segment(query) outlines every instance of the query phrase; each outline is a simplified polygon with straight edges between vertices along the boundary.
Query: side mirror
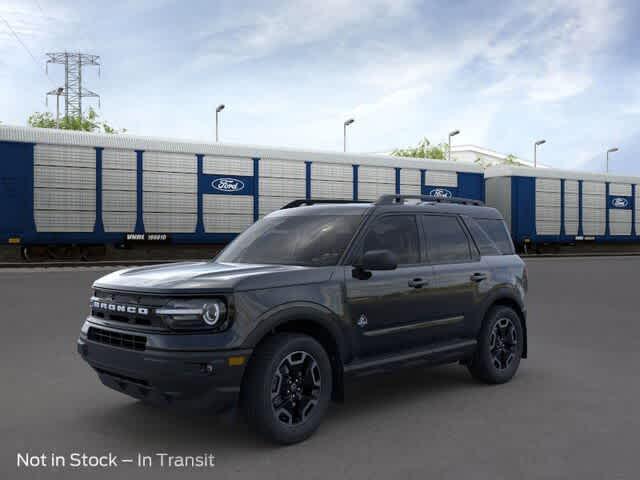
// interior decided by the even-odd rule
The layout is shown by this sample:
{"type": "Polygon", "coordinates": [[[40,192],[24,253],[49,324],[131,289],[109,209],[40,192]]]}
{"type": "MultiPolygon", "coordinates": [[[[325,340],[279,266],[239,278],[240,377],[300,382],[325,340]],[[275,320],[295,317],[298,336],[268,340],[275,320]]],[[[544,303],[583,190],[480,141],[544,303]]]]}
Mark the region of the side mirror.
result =
{"type": "Polygon", "coordinates": [[[393,270],[397,268],[397,258],[395,254],[388,250],[371,250],[366,252],[365,252],[356,266],[358,268],[365,271],[370,270],[393,270]]]}

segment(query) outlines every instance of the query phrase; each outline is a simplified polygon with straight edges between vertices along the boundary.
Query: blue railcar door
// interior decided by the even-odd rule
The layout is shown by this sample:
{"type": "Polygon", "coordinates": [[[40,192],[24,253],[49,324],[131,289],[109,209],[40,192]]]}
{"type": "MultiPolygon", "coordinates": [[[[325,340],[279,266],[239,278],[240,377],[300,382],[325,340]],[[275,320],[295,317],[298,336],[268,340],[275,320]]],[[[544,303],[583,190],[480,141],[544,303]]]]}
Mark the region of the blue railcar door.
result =
{"type": "Polygon", "coordinates": [[[33,144],[10,142],[0,142],[0,241],[5,244],[10,237],[22,237],[25,232],[34,232],[33,213],[33,144]]]}

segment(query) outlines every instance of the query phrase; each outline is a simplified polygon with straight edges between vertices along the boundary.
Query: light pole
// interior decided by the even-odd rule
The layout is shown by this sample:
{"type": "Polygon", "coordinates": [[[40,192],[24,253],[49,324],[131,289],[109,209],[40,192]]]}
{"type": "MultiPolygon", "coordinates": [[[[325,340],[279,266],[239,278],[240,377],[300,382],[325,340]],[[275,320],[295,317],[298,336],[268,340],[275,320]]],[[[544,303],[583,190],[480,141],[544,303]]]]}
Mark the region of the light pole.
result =
{"type": "Polygon", "coordinates": [[[451,131],[448,135],[448,161],[451,161],[451,138],[454,136],[458,135],[460,132],[461,131],[457,129],[453,131],[451,131]]]}
{"type": "Polygon", "coordinates": [[[354,123],[354,119],[352,117],[344,122],[343,129],[343,151],[346,152],[346,132],[347,126],[348,126],[354,123]]]}
{"type": "Polygon", "coordinates": [[[616,147],[615,147],[607,150],[606,155],[606,173],[610,172],[609,171],[609,154],[615,152],[616,152],[620,149],[616,147]]]}
{"type": "Polygon", "coordinates": [[[543,144],[546,143],[546,140],[542,139],[537,141],[534,143],[534,168],[538,167],[537,166],[537,148],[538,146],[543,144]]]}
{"type": "Polygon", "coordinates": [[[220,141],[219,140],[219,135],[218,120],[219,114],[225,107],[225,105],[224,104],[220,104],[216,109],[215,113],[216,113],[216,138],[216,142],[220,141]]]}
{"type": "Polygon", "coordinates": [[[56,90],[56,128],[58,129],[60,128],[59,117],[59,112],[60,108],[59,103],[60,95],[64,92],[64,88],[59,86],[56,90]]]}

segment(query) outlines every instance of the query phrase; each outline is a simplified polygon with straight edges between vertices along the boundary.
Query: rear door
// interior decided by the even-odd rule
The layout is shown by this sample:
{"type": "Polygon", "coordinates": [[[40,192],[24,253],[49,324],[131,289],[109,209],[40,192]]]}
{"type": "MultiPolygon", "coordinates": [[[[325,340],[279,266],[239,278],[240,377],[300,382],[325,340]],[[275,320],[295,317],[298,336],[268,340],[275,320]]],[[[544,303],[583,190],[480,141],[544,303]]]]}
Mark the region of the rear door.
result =
{"type": "Polygon", "coordinates": [[[488,290],[490,272],[488,266],[483,262],[462,221],[457,215],[439,215],[423,214],[420,219],[426,241],[427,254],[434,269],[434,288],[437,300],[434,306],[435,314],[441,325],[434,333],[439,340],[467,337],[471,335],[474,322],[474,315],[481,303],[482,298],[488,290]]]}
{"type": "Polygon", "coordinates": [[[345,273],[346,301],[356,342],[361,356],[382,354],[386,352],[397,351],[428,343],[428,329],[426,325],[433,317],[431,310],[433,304],[432,299],[433,268],[426,263],[421,243],[420,233],[417,216],[413,214],[388,214],[371,220],[358,241],[353,258],[358,259],[366,251],[383,249],[392,251],[397,257],[399,266],[393,271],[371,271],[367,278],[353,277],[353,266],[346,266],[345,273]]]}

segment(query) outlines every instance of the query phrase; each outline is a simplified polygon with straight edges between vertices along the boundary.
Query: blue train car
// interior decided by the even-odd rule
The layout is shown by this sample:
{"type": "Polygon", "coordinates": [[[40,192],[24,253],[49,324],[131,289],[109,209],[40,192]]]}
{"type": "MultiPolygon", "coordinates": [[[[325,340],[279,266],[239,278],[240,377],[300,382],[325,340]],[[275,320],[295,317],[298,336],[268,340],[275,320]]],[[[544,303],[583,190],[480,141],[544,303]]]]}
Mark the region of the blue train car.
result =
{"type": "Polygon", "coordinates": [[[533,244],[570,244],[587,241],[598,243],[626,243],[639,241],[640,178],[551,169],[508,166],[489,167],[485,172],[486,203],[499,209],[509,224],[514,241],[520,248],[533,244]]]}
{"type": "Polygon", "coordinates": [[[482,169],[475,165],[435,160],[410,159],[383,155],[362,155],[184,141],[123,135],[109,135],[0,125],[0,242],[27,245],[80,245],[121,244],[129,240],[167,240],[172,243],[193,244],[225,244],[256,220],[297,198],[319,198],[373,200],[383,194],[394,193],[460,196],[484,200],[484,183],[482,169]]]}

